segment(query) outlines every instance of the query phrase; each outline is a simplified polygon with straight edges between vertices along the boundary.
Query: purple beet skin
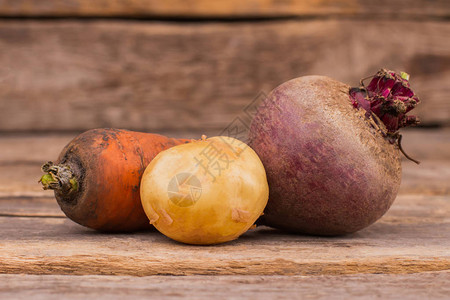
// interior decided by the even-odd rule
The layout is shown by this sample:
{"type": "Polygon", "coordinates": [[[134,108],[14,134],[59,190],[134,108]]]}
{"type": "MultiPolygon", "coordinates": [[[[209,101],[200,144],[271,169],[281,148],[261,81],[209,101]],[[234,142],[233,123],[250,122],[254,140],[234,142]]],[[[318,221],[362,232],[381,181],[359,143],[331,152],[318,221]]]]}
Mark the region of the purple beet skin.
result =
{"type": "Polygon", "coordinates": [[[266,169],[270,190],[269,201],[260,223],[292,232],[320,235],[337,235],[355,232],[368,226],[373,223],[386,213],[397,195],[401,180],[400,145],[401,138],[397,129],[418,123],[415,116],[405,116],[419,101],[410,88],[407,73],[397,74],[391,71],[381,70],[373,77],[368,85],[351,88],[345,84],[323,76],[306,76],[291,80],[277,87],[259,107],[250,129],[250,145],[258,154],[266,169]]]}

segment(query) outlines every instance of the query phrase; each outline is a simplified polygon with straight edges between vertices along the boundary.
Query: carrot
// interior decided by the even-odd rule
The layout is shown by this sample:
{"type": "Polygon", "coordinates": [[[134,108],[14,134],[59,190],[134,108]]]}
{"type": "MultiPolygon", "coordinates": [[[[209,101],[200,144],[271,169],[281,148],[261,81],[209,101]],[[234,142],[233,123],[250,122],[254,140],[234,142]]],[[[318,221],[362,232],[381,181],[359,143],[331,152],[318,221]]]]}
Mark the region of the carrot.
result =
{"type": "Polygon", "coordinates": [[[59,205],[68,218],[84,226],[101,231],[116,232],[126,232],[152,228],[140,202],[140,179],[146,167],[158,153],[173,146],[189,142],[190,140],[170,138],[156,134],[136,132],[118,129],[94,129],[82,133],[65,146],[55,164],[48,162],[41,168],[45,172],[40,181],[45,189],[52,189],[59,205]]]}

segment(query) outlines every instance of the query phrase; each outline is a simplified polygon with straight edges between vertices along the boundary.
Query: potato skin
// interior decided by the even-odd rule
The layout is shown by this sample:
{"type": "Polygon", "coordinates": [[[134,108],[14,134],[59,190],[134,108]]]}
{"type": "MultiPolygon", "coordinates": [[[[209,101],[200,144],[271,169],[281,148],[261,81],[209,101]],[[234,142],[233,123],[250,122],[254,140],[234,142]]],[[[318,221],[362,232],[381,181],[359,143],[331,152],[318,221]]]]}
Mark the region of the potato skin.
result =
{"type": "Polygon", "coordinates": [[[177,146],[162,152],[149,164],[142,177],[141,188],[141,199],[144,209],[152,224],[163,234],[179,242],[202,245],[223,243],[237,238],[251,227],[261,214],[266,206],[269,192],[265,170],[260,160],[254,151],[245,144],[231,137],[221,136],[177,146]],[[212,157],[218,158],[210,164],[204,164],[212,157]],[[175,177],[178,184],[173,185],[175,177]],[[220,165],[214,164],[221,161],[220,165]],[[219,173],[217,166],[221,168],[219,173]]]}
{"type": "Polygon", "coordinates": [[[268,204],[261,222],[266,225],[293,232],[317,235],[339,235],[355,232],[368,226],[380,218],[389,208],[397,195],[401,179],[401,167],[398,147],[384,138],[378,129],[373,127],[366,118],[363,111],[353,108],[348,96],[349,86],[327,77],[319,76],[305,76],[284,83],[271,92],[267,99],[259,108],[251,126],[249,134],[250,145],[260,157],[266,169],[270,191],[268,204]]]}
{"type": "Polygon", "coordinates": [[[68,194],[55,190],[55,197],[63,212],[72,220],[84,226],[101,231],[114,232],[127,232],[151,228],[141,205],[139,191],[140,179],[146,167],[157,154],[161,151],[182,143],[188,142],[188,140],[168,138],[164,136],[155,134],[136,132],[118,129],[94,129],[85,132],[73,139],[62,151],[56,163],[69,166],[74,172],[79,183],[79,190],[68,194]]]}

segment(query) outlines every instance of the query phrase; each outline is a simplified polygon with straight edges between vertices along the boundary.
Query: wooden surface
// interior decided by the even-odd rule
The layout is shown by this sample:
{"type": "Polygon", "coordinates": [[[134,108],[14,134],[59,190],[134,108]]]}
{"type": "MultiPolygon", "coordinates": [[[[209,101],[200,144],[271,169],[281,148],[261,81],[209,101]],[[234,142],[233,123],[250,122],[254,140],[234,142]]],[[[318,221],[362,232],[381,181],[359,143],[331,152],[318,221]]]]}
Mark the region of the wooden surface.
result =
{"type": "Polygon", "coordinates": [[[310,299],[447,299],[450,292],[450,110],[449,104],[450,50],[449,1],[403,0],[395,1],[377,0],[289,0],[285,1],[263,0],[236,1],[182,0],[68,0],[62,1],[0,0],[0,299],[11,299],[121,299],[125,298],[186,299],[296,299],[300,297],[310,299]],[[355,234],[333,238],[291,235],[265,227],[250,231],[237,240],[223,245],[204,247],[183,245],[172,241],[155,231],[126,234],[102,234],[84,228],[66,219],[49,191],[43,191],[37,183],[42,163],[56,158],[63,146],[82,130],[97,127],[118,127],[156,132],[175,137],[199,138],[201,134],[218,135],[254,100],[288,79],[309,74],[327,75],[350,84],[357,84],[360,78],[375,73],[381,66],[411,73],[411,84],[423,101],[417,111],[424,125],[434,129],[405,130],[403,146],[410,155],[422,162],[419,166],[404,160],[402,185],[398,196],[389,212],[377,223],[355,234]]]}
{"type": "Polygon", "coordinates": [[[450,292],[448,283],[450,276],[448,271],[396,275],[386,274],[374,274],[331,276],[238,276],[191,276],[175,277],[163,276],[141,277],[117,276],[61,276],[47,275],[43,276],[31,275],[0,275],[0,294],[6,299],[61,299],[61,294],[66,299],[122,299],[126,298],[139,299],[197,299],[201,300],[220,299],[365,299],[447,299],[450,292]]]}
{"type": "MultiPolygon", "coordinates": [[[[60,134],[56,134],[22,135],[0,135],[0,197],[49,197],[51,192],[42,190],[37,181],[41,175],[40,166],[49,160],[55,160],[64,146],[73,138],[76,134],[60,134]]],[[[403,176],[400,194],[413,194],[444,195],[450,193],[450,129],[443,129],[427,130],[415,129],[403,131],[403,146],[409,155],[423,162],[419,165],[416,165],[404,159],[403,176]]],[[[178,138],[192,138],[199,139],[204,132],[203,130],[187,132],[170,132],[163,131],[159,133],[178,138]]],[[[217,135],[218,131],[209,130],[208,135],[217,135]]]]}
{"type": "Polygon", "coordinates": [[[378,15],[417,17],[445,17],[449,15],[450,7],[446,0],[436,0],[431,3],[425,0],[399,0],[395,1],[379,0],[291,0],[284,1],[260,0],[243,1],[239,0],[221,0],[217,1],[203,0],[193,0],[189,1],[177,0],[167,0],[163,1],[153,0],[67,0],[63,1],[41,0],[37,1],[29,0],[0,0],[0,16],[81,16],[85,17],[94,16],[119,17],[172,17],[183,18],[202,17],[215,18],[222,17],[226,18],[247,17],[280,17],[330,15],[347,15],[364,14],[370,16],[378,15]]]}
{"type": "Polygon", "coordinates": [[[6,216],[0,218],[1,234],[0,254],[1,274],[116,275],[148,276],[153,275],[332,275],[372,273],[401,274],[450,270],[450,225],[449,220],[450,204],[446,196],[419,196],[401,195],[384,219],[372,226],[355,234],[342,237],[324,238],[290,235],[265,227],[250,231],[236,241],[212,247],[190,246],[174,242],[156,232],[147,232],[131,234],[102,234],[83,228],[64,218],[57,217],[57,207],[53,199],[40,200],[40,210],[25,201],[17,202],[18,212],[11,208],[6,216]],[[14,213],[23,216],[29,208],[31,216],[13,217],[14,213]]]}
{"type": "MultiPolygon", "coordinates": [[[[228,299],[232,298],[291,299],[300,296],[310,299],[348,298],[365,299],[445,299],[449,294],[450,265],[450,129],[432,130],[414,130],[404,131],[404,146],[412,156],[422,161],[420,166],[404,160],[402,185],[399,195],[388,213],[377,223],[355,234],[333,238],[291,235],[264,226],[248,232],[236,241],[216,246],[189,246],[174,242],[155,231],[126,234],[101,234],[77,225],[64,216],[50,192],[41,190],[37,182],[42,162],[56,157],[62,147],[72,138],[74,134],[8,135],[0,136],[0,297],[7,299],[58,299],[63,294],[66,299],[98,298],[103,299],[120,299],[124,297],[166,299],[228,299]]],[[[201,132],[190,132],[195,137],[201,132]]]]}
{"type": "MultiPolygon", "coordinates": [[[[306,286],[317,281],[312,276],[340,276],[354,275],[353,279],[371,289],[392,277],[394,281],[404,277],[422,281],[423,287],[436,285],[432,280],[443,281],[449,278],[450,262],[450,159],[449,155],[450,129],[434,130],[415,130],[404,131],[404,148],[422,162],[420,166],[404,160],[402,187],[398,197],[389,212],[377,223],[357,233],[341,237],[329,238],[295,235],[290,235],[264,226],[248,232],[236,241],[216,246],[189,246],[174,242],[155,231],[126,234],[103,234],[81,227],[64,217],[50,191],[42,191],[37,183],[40,163],[55,157],[65,143],[72,139],[71,135],[0,136],[0,274],[28,274],[25,282],[48,280],[29,275],[106,275],[129,276],[180,275],[188,276],[184,283],[190,286],[188,290],[179,293],[186,296],[187,291],[197,291],[207,296],[207,290],[201,290],[201,282],[207,282],[214,277],[204,277],[200,282],[195,275],[230,275],[235,277],[219,279],[228,282],[244,280],[247,284],[238,288],[263,287],[266,280],[274,282],[274,291],[286,289],[292,293],[304,289],[299,287],[287,289],[283,282],[271,276],[308,276],[304,277],[287,277],[288,283],[305,282],[306,286]],[[387,274],[374,284],[371,279],[374,275],[363,274],[387,274]],[[21,160],[28,153],[27,160],[21,160]],[[246,279],[239,279],[242,274],[246,279]]],[[[106,276],[99,281],[100,285],[113,285],[116,279],[106,276]]],[[[57,277],[53,280],[63,286],[68,283],[66,277],[57,277]]],[[[14,281],[18,275],[3,275],[4,281],[14,281]]],[[[158,276],[148,279],[150,284],[158,285],[158,276]]],[[[436,298],[444,292],[439,287],[434,291],[436,298]]],[[[342,281],[344,277],[329,277],[336,282],[342,281]]],[[[6,295],[12,290],[3,288],[0,292],[6,295]]],[[[139,281],[125,276],[137,286],[139,281]]],[[[406,283],[399,287],[407,289],[410,283],[406,283]]],[[[159,295],[164,295],[164,289],[161,285],[159,295]]]]}
{"type": "Polygon", "coordinates": [[[450,23],[441,21],[332,19],[250,22],[189,23],[98,20],[64,20],[0,20],[0,132],[22,132],[77,131],[98,127],[115,127],[151,131],[203,130],[207,132],[220,130],[230,123],[261,92],[268,93],[284,81],[307,74],[326,75],[357,86],[360,78],[373,74],[381,67],[408,71],[411,75],[411,84],[423,101],[416,110],[424,125],[449,125],[450,105],[448,99],[450,92],[450,40],[442,37],[450,36],[450,23]]]}

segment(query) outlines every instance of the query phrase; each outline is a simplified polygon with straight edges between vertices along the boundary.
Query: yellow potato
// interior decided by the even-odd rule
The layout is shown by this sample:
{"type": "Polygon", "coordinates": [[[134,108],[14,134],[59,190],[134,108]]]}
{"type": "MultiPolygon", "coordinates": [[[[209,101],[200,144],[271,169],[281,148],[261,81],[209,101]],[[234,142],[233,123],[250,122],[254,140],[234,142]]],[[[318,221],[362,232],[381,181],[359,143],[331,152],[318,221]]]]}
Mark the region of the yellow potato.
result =
{"type": "Polygon", "coordinates": [[[163,234],[177,241],[192,244],[213,244],[225,242],[236,239],[250,228],[262,213],[267,203],[269,190],[265,170],[257,154],[246,144],[234,138],[220,136],[191,142],[173,147],[158,154],[146,168],[141,181],[141,199],[144,209],[152,224],[163,234]]]}

